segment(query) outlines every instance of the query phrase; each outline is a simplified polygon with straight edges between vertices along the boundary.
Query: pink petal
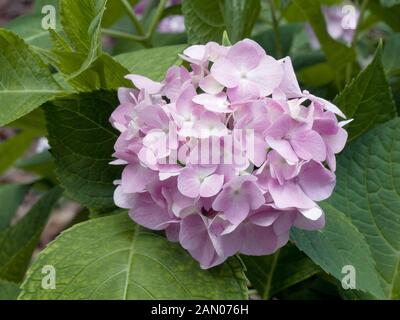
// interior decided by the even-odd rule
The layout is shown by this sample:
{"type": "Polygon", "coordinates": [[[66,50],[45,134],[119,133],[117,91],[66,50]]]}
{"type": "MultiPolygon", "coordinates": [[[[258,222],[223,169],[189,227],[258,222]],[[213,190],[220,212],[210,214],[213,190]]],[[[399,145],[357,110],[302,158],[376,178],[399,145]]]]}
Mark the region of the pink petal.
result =
{"type": "Polygon", "coordinates": [[[233,111],[229,108],[229,104],[225,93],[221,93],[217,95],[207,94],[199,94],[193,97],[193,102],[198,103],[196,104],[202,105],[208,110],[214,112],[216,112],[229,113],[233,111]]]}
{"type": "Polygon", "coordinates": [[[230,60],[236,67],[239,71],[247,71],[252,69],[256,67],[260,62],[261,58],[265,55],[265,51],[255,42],[248,39],[246,39],[238,42],[230,48],[226,56],[226,58],[230,60]]]}
{"type": "Polygon", "coordinates": [[[212,267],[223,262],[227,257],[221,257],[217,254],[204,221],[202,217],[198,214],[194,214],[186,217],[182,219],[181,226],[179,234],[179,240],[182,246],[198,261],[203,269],[212,267]]]}
{"type": "Polygon", "coordinates": [[[298,160],[298,158],[291,145],[288,141],[279,139],[276,139],[272,137],[267,136],[266,140],[269,146],[276,151],[284,158],[288,161],[292,163],[296,163],[298,160]]]}
{"type": "Polygon", "coordinates": [[[240,252],[247,255],[255,255],[257,256],[270,254],[276,251],[277,247],[277,237],[273,231],[271,227],[263,227],[255,225],[249,223],[243,226],[242,246],[240,252]]]}
{"type": "Polygon", "coordinates": [[[156,205],[150,195],[146,193],[147,194],[137,194],[134,202],[133,207],[129,212],[130,217],[137,223],[150,229],[155,230],[161,230],[166,228],[170,222],[174,222],[175,218],[171,217],[166,209],[156,205]]]}
{"type": "Polygon", "coordinates": [[[303,190],[312,200],[317,201],[321,201],[327,199],[332,193],[335,186],[336,181],[335,176],[329,169],[324,168],[322,164],[312,161],[303,166],[298,177],[298,181],[300,185],[303,190]]]}
{"type": "Polygon", "coordinates": [[[277,88],[281,82],[283,77],[283,70],[280,64],[273,58],[269,56],[264,56],[261,60],[258,66],[247,73],[247,77],[252,83],[257,84],[261,96],[267,96],[271,94],[277,88]]]}
{"type": "Polygon", "coordinates": [[[272,197],[277,208],[283,208],[281,209],[292,208],[302,208],[307,209],[315,207],[315,203],[303,192],[299,185],[292,181],[287,181],[281,186],[278,181],[273,179],[268,183],[269,191],[272,197]]]}
{"type": "Polygon", "coordinates": [[[143,90],[148,94],[155,94],[161,91],[161,90],[163,86],[160,82],[156,82],[144,76],[132,74],[129,75],[125,76],[125,78],[131,81],[132,81],[136,88],[143,90]]]}
{"type": "Polygon", "coordinates": [[[133,207],[135,194],[129,193],[124,193],[121,186],[119,186],[115,189],[114,194],[114,201],[117,206],[121,208],[128,209],[132,208],[133,207]]]}
{"type": "Polygon", "coordinates": [[[250,206],[243,195],[232,192],[230,188],[225,188],[221,192],[214,201],[212,206],[214,210],[219,211],[223,211],[227,219],[233,224],[238,224],[242,222],[247,216],[250,210],[250,206]]]}
{"type": "Polygon", "coordinates": [[[313,159],[319,161],[324,161],[326,158],[326,149],[325,144],[321,136],[317,132],[310,130],[305,130],[295,134],[290,141],[293,148],[297,155],[301,158],[305,160],[309,160],[313,159]]]}
{"type": "Polygon", "coordinates": [[[224,175],[213,174],[213,175],[206,177],[202,183],[200,189],[200,196],[203,197],[210,197],[216,195],[221,189],[223,185],[224,181],[224,175]]]}
{"type": "Polygon", "coordinates": [[[209,94],[217,94],[221,92],[223,88],[223,84],[222,86],[212,75],[208,75],[200,80],[199,85],[200,88],[205,92],[209,94]]]}
{"type": "Polygon", "coordinates": [[[126,166],[122,173],[121,186],[124,193],[130,193],[143,192],[148,184],[152,182],[157,176],[156,172],[149,169],[137,163],[138,164],[133,164],[126,166]]]}
{"type": "Polygon", "coordinates": [[[348,135],[347,131],[342,128],[339,128],[337,134],[335,135],[324,135],[323,138],[325,142],[335,154],[341,152],[343,149],[346,143],[348,136],[348,135]]]}
{"type": "Polygon", "coordinates": [[[323,214],[316,220],[311,220],[307,218],[302,214],[297,214],[297,216],[293,224],[295,227],[306,230],[315,230],[322,229],[325,225],[325,215],[323,214]]]}
{"type": "Polygon", "coordinates": [[[237,70],[235,65],[230,60],[225,57],[219,59],[212,65],[211,70],[211,74],[218,82],[227,87],[230,88],[236,87],[239,83],[240,79],[240,72],[237,70]],[[226,71],[229,70],[229,72],[226,71]]]}
{"type": "Polygon", "coordinates": [[[302,93],[297,80],[293,67],[290,57],[286,57],[277,61],[282,65],[283,71],[284,72],[282,80],[279,86],[280,90],[282,90],[288,98],[297,98],[302,96],[302,93]]]}
{"type": "Polygon", "coordinates": [[[319,219],[323,214],[323,213],[322,209],[317,206],[315,206],[315,207],[307,209],[299,209],[300,213],[306,218],[310,220],[315,221],[319,219]]]}

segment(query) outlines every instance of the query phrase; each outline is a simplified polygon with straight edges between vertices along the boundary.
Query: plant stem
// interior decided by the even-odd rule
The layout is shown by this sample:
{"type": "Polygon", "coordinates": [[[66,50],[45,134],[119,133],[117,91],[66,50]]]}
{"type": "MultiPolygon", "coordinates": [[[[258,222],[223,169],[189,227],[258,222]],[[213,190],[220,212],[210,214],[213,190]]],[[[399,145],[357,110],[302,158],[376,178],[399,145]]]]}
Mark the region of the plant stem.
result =
{"type": "Polygon", "coordinates": [[[116,38],[128,40],[138,41],[137,42],[143,43],[147,40],[146,39],[144,36],[140,36],[131,34],[124,32],[116,30],[104,28],[101,29],[101,30],[103,34],[116,38]]]}
{"type": "Polygon", "coordinates": [[[278,20],[276,16],[276,11],[275,7],[274,0],[270,0],[270,7],[271,11],[272,23],[274,33],[275,45],[276,53],[277,57],[275,58],[281,58],[283,54],[283,52],[281,44],[281,39],[280,35],[279,24],[278,20]]]}
{"type": "MultiPolygon", "coordinates": [[[[360,13],[356,29],[353,36],[351,43],[351,48],[355,49],[359,36],[360,32],[360,27],[363,21],[366,8],[369,0],[364,0],[361,5],[360,8],[360,13]]],[[[351,79],[351,78],[353,71],[353,63],[349,63],[347,66],[346,71],[346,83],[348,83],[351,79]]]]}
{"type": "Polygon", "coordinates": [[[366,8],[368,4],[369,0],[364,0],[361,5],[360,9],[360,13],[356,29],[354,33],[353,38],[351,43],[351,47],[353,47],[355,46],[359,36],[360,32],[360,27],[363,21],[365,13],[366,8]]]}
{"type": "Polygon", "coordinates": [[[165,7],[166,1],[167,0],[160,0],[158,7],[157,7],[155,15],[152,20],[148,31],[146,35],[146,38],[150,40],[152,37],[155,31],[159,21],[161,18],[165,7]]]}
{"type": "Polygon", "coordinates": [[[111,29],[103,28],[102,31],[103,34],[116,38],[135,41],[142,43],[146,47],[152,47],[151,40],[156,29],[159,21],[162,17],[166,2],[166,0],[160,0],[160,1],[150,25],[149,29],[146,34],[140,22],[132,9],[128,0],[120,0],[126,10],[128,15],[135,27],[139,35],[135,35],[120,31],[111,29]]]}
{"type": "Polygon", "coordinates": [[[127,14],[134,26],[137,32],[140,36],[145,36],[145,32],[141,23],[137,17],[129,1],[130,0],[121,0],[121,4],[122,4],[127,14]]]}

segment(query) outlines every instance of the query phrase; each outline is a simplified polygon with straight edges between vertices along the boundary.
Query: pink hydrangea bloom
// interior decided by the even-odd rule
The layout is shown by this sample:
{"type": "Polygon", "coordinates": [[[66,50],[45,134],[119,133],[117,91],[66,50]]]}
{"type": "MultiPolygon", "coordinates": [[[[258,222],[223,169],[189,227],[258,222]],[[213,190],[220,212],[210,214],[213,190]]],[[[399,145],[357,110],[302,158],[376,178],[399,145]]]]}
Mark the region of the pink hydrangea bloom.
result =
{"type": "MultiPolygon", "coordinates": [[[[359,11],[353,4],[344,2],[343,5],[322,6],[322,12],[324,16],[327,30],[329,34],[333,39],[342,40],[347,44],[351,43],[358,22],[359,16],[359,11]]],[[[310,44],[313,49],[320,49],[320,44],[314,32],[309,24],[306,24],[305,29],[309,37],[310,44]]]]}
{"type": "Polygon", "coordinates": [[[270,56],[254,41],[246,39],[226,48],[214,42],[188,47],[181,56],[190,67],[173,66],[167,71],[164,81],[157,82],[140,75],[129,75],[125,77],[133,82],[134,88],[120,88],[118,92],[120,104],[110,117],[111,124],[121,133],[116,143],[113,164],[125,166],[120,180],[116,181],[115,202],[119,207],[129,209],[129,215],[137,223],[153,230],[165,230],[168,240],[179,242],[205,269],[217,265],[236,253],[255,255],[271,254],[287,243],[291,227],[312,230],[324,227],[324,213],[317,204],[331,195],[335,185],[335,155],[343,149],[348,136],[343,127],[348,121],[338,121],[337,117],[345,118],[343,114],[334,104],[300,89],[289,57],[277,60],[270,56]]]}

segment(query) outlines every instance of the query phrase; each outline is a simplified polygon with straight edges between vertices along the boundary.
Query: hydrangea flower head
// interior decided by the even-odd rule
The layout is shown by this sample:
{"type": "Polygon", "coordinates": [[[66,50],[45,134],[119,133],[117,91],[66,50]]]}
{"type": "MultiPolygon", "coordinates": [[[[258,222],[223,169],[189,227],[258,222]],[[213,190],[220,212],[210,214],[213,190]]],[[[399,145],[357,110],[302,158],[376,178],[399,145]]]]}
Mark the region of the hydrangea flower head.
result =
{"type": "Polygon", "coordinates": [[[342,127],[349,121],[338,121],[337,117],[344,118],[344,114],[333,104],[306,91],[301,91],[289,57],[277,60],[270,56],[254,41],[245,39],[229,47],[212,42],[187,48],[180,57],[184,60],[183,66],[170,66],[163,81],[157,82],[140,75],[127,75],[134,88],[120,88],[118,92],[120,104],[111,116],[110,122],[121,133],[115,145],[114,164],[125,166],[120,180],[116,181],[115,202],[119,207],[129,209],[129,215],[136,223],[154,230],[165,230],[168,240],[179,242],[205,269],[217,265],[236,253],[255,255],[271,254],[287,243],[291,227],[312,230],[324,227],[324,214],[318,203],[331,195],[335,185],[335,154],[343,150],[348,134],[342,127]]]}

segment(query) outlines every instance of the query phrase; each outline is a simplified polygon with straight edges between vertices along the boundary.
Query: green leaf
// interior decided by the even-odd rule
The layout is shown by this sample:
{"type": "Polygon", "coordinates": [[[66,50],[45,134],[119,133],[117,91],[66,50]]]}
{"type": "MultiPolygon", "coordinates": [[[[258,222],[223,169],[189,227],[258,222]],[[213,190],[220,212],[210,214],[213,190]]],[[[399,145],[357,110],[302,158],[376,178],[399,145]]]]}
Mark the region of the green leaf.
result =
{"type": "Polygon", "coordinates": [[[389,85],[387,81],[381,59],[381,49],[379,47],[372,62],[336,97],[334,101],[340,108],[348,118],[355,119],[345,128],[349,133],[349,140],[353,139],[359,136],[373,127],[377,124],[387,121],[396,116],[396,109],[392,97],[389,85]]]}
{"type": "Polygon", "coordinates": [[[250,36],[252,29],[261,9],[260,0],[249,0],[245,1],[239,0],[224,0],[224,16],[226,27],[230,40],[234,43],[245,38],[250,36]]]}
{"type": "Polygon", "coordinates": [[[114,207],[113,196],[114,188],[113,181],[121,175],[121,167],[109,165],[109,162],[113,160],[114,144],[118,136],[117,132],[109,122],[109,117],[118,104],[116,92],[99,91],[91,93],[84,93],[77,95],[72,95],[55,101],[45,106],[51,150],[56,166],[56,172],[61,184],[66,190],[67,195],[88,207],[99,209],[114,207]]]}
{"type": "Polygon", "coordinates": [[[41,14],[42,8],[47,5],[51,5],[55,7],[57,12],[58,12],[58,8],[59,0],[35,0],[34,3],[34,13],[39,14],[41,14]]]}
{"type": "Polygon", "coordinates": [[[45,119],[43,110],[40,108],[38,108],[14,121],[9,123],[7,126],[12,128],[21,129],[25,131],[28,131],[37,136],[44,136],[47,134],[46,127],[45,119]]]}
{"type": "Polygon", "coordinates": [[[381,5],[385,7],[391,7],[396,5],[400,5],[400,0],[380,0],[381,5]]]}
{"type": "Polygon", "coordinates": [[[22,202],[28,192],[31,186],[27,184],[6,184],[4,185],[0,185],[0,201],[1,205],[0,216],[0,231],[9,227],[12,219],[18,208],[22,202]]]}
{"type": "Polygon", "coordinates": [[[143,75],[157,81],[159,81],[163,79],[168,68],[173,65],[181,65],[181,60],[178,55],[183,52],[187,45],[172,45],[174,46],[169,46],[147,49],[138,50],[133,52],[121,54],[114,57],[116,61],[117,61],[132,73],[143,75]]]}
{"type": "Polygon", "coordinates": [[[45,15],[34,14],[19,17],[10,21],[6,26],[7,29],[19,35],[28,44],[44,48],[51,48],[51,41],[49,31],[42,27],[42,20],[45,15]]]}
{"type": "Polygon", "coordinates": [[[400,16],[400,5],[396,5],[391,7],[385,7],[381,5],[379,1],[369,1],[367,6],[371,14],[376,16],[381,20],[385,22],[394,32],[400,32],[400,21],[398,17],[400,16]]]}
{"type": "Polygon", "coordinates": [[[335,74],[327,63],[318,63],[307,67],[300,70],[296,73],[298,80],[302,83],[314,87],[320,87],[328,84],[335,80],[335,74]]]}
{"type": "Polygon", "coordinates": [[[385,45],[382,56],[382,62],[386,72],[389,75],[400,75],[400,54],[399,56],[400,48],[400,33],[394,33],[386,40],[385,45]]]}
{"type": "Polygon", "coordinates": [[[227,32],[225,30],[223,33],[221,44],[224,46],[230,46],[232,45],[231,40],[230,40],[227,32]]]}
{"type": "Polygon", "coordinates": [[[206,42],[213,41],[218,42],[221,40],[225,26],[223,12],[223,0],[206,1],[202,0],[182,0],[182,12],[185,18],[185,25],[188,36],[189,43],[194,44],[205,44],[206,42]]]}
{"type": "Polygon", "coordinates": [[[10,281],[17,282],[21,281],[29,264],[33,252],[37,244],[37,242],[53,207],[63,192],[60,188],[55,188],[43,196],[33,207],[16,225],[0,231],[0,278],[10,281]]]}
{"type": "Polygon", "coordinates": [[[355,53],[353,49],[333,39],[327,31],[324,17],[320,8],[320,0],[294,0],[298,10],[300,10],[307,18],[321,45],[322,50],[323,50],[332,69],[336,74],[338,80],[343,79],[347,66],[355,60],[355,53]]]}
{"type": "Polygon", "coordinates": [[[40,59],[38,55],[31,50],[27,44],[16,35],[9,31],[0,29],[0,108],[0,127],[19,118],[35,109],[45,102],[64,92],[60,86],[52,76],[49,70],[40,59]]]}
{"type": "Polygon", "coordinates": [[[24,131],[19,133],[3,142],[0,143],[0,174],[4,173],[7,170],[22,156],[31,145],[35,136],[30,132],[24,131]]]}
{"type": "Polygon", "coordinates": [[[101,24],[101,20],[104,13],[107,0],[90,1],[60,0],[60,10],[61,22],[63,29],[71,44],[77,52],[88,54],[88,61],[88,65],[101,50],[101,36],[100,32],[101,24]]]}
{"type": "Polygon", "coordinates": [[[158,233],[152,232],[135,225],[126,213],[91,220],[74,226],[65,232],[40,254],[38,258],[29,270],[27,277],[22,286],[22,292],[18,299],[117,299],[121,300],[130,299],[247,299],[246,281],[243,271],[243,267],[237,258],[232,258],[222,265],[208,270],[201,270],[197,262],[178,244],[170,242],[158,233]],[[57,285],[55,290],[45,290],[41,288],[42,267],[48,264],[54,265],[57,273],[57,285]]]}
{"type": "Polygon", "coordinates": [[[337,277],[341,275],[339,269],[344,264],[352,264],[356,266],[357,276],[357,289],[364,289],[378,297],[382,297],[371,287],[374,277],[373,273],[362,275],[362,271],[370,263],[371,257],[376,267],[376,272],[385,293],[384,298],[395,299],[400,299],[400,201],[399,197],[400,179],[400,119],[396,118],[377,127],[362,136],[349,146],[339,158],[337,173],[337,185],[334,194],[323,206],[327,215],[328,226],[320,232],[296,232],[295,237],[300,247],[327,271],[337,277]],[[361,250],[360,246],[353,238],[362,236],[369,248],[361,250]],[[348,251],[349,256],[347,260],[340,261],[348,251]]]}
{"type": "Polygon", "coordinates": [[[72,48],[70,48],[67,42],[60,35],[55,32],[51,33],[54,46],[54,51],[45,53],[48,58],[61,72],[72,86],[80,91],[87,91],[96,90],[100,88],[107,89],[114,89],[129,84],[123,77],[128,71],[107,54],[102,52],[101,43],[101,28],[102,18],[106,8],[106,4],[107,0],[93,1],[73,1],[61,0],[60,4],[61,16],[61,22],[66,35],[72,48]]]}
{"type": "MultiPolygon", "coordinates": [[[[288,24],[279,27],[279,31],[282,50],[282,55],[285,56],[290,54],[290,50],[296,33],[300,30],[301,26],[297,24],[288,24]]],[[[278,57],[277,51],[275,45],[275,34],[272,28],[270,28],[254,36],[253,39],[261,45],[270,56],[278,57]]]]}
{"type": "Polygon", "coordinates": [[[55,174],[55,166],[54,161],[49,151],[46,150],[42,152],[35,154],[29,158],[25,159],[21,159],[15,163],[15,167],[19,169],[31,172],[41,177],[46,178],[57,184],[57,180],[55,174]]]}
{"type": "Polygon", "coordinates": [[[256,288],[262,299],[270,299],[273,295],[302,281],[309,278],[322,270],[306,256],[301,252],[292,244],[288,244],[272,255],[260,256],[241,256],[247,268],[246,274],[252,285],[256,288]]]}
{"type": "Polygon", "coordinates": [[[20,290],[17,284],[10,282],[2,280],[0,280],[0,300],[16,300],[20,292],[20,290]]]}
{"type": "MultiPolygon", "coordinates": [[[[102,20],[102,26],[107,27],[111,26],[112,25],[116,22],[123,16],[126,14],[125,8],[122,4],[121,0],[108,0],[107,3],[106,9],[102,20]]],[[[138,0],[129,0],[132,6],[132,11],[134,6],[135,5],[140,1],[138,0]]]]}
{"type": "Polygon", "coordinates": [[[93,61],[89,67],[77,73],[76,70],[80,68],[82,61],[86,58],[83,54],[74,52],[56,51],[51,52],[51,58],[57,67],[71,85],[78,91],[90,91],[102,89],[116,89],[122,86],[129,86],[130,82],[123,77],[130,72],[128,70],[106,53],[102,53],[93,61]]]}
{"type": "Polygon", "coordinates": [[[303,251],[316,263],[324,270],[340,280],[345,276],[342,273],[342,268],[346,265],[351,265],[355,267],[356,273],[356,288],[360,290],[370,292],[378,297],[383,298],[384,296],[375,267],[370,250],[363,236],[345,215],[328,204],[321,205],[326,215],[326,224],[323,230],[315,231],[309,231],[293,229],[291,233],[291,237],[298,247],[303,251]]]}

